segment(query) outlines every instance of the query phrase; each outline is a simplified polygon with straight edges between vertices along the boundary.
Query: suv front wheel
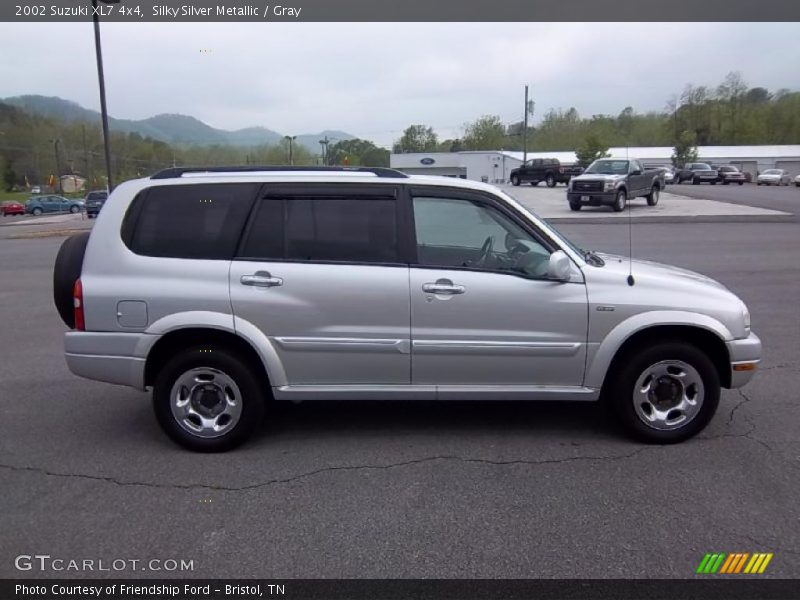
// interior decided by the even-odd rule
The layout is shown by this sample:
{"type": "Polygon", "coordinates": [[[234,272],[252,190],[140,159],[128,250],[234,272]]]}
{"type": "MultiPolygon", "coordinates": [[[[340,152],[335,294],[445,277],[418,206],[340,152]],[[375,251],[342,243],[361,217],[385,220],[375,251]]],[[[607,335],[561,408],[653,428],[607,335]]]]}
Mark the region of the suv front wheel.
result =
{"type": "Polygon", "coordinates": [[[191,450],[203,452],[217,452],[229,450],[244,442],[261,422],[264,414],[265,398],[262,388],[246,360],[226,349],[210,346],[197,346],[180,352],[165,365],[156,379],[153,389],[154,410],[159,424],[168,436],[179,444],[191,450]]]}
{"type": "Polygon", "coordinates": [[[718,372],[709,358],[705,353],[693,345],[677,341],[658,343],[627,355],[626,361],[617,372],[610,386],[610,399],[617,414],[628,431],[634,436],[645,442],[666,444],[680,442],[693,436],[705,428],[717,410],[720,394],[720,384],[718,372]]]}

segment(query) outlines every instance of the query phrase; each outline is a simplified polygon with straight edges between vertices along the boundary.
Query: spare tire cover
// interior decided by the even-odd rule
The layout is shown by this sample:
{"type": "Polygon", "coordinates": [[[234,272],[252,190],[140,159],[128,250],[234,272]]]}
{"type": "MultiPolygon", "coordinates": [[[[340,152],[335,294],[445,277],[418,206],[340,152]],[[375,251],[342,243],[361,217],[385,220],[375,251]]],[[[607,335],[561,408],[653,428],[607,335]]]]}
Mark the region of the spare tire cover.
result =
{"type": "Polygon", "coordinates": [[[74,318],[73,289],[75,281],[80,277],[83,260],[90,233],[86,232],[67,238],[62,244],[59,250],[55,261],[53,275],[53,291],[54,303],[61,318],[68,327],[74,328],[74,318]]]}

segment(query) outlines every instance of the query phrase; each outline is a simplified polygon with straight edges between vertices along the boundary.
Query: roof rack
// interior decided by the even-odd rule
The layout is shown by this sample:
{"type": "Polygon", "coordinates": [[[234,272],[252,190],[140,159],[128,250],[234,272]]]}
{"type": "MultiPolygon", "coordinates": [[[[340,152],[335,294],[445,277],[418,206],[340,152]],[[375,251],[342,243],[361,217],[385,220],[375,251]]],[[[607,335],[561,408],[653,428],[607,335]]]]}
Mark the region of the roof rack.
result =
{"type": "Polygon", "coordinates": [[[330,172],[334,173],[343,172],[372,173],[381,178],[408,178],[406,174],[397,170],[383,167],[361,167],[327,166],[230,166],[228,167],[173,167],[162,170],[152,175],[149,179],[164,179],[177,178],[189,173],[236,173],[259,172],[330,172]]]}

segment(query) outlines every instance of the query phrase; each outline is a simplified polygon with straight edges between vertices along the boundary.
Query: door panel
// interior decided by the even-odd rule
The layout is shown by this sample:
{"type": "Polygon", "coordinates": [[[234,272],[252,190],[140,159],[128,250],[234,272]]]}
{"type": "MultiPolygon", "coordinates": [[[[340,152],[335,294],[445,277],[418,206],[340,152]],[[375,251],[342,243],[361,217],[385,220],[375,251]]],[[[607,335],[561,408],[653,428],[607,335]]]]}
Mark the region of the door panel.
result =
{"type": "Polygon", "coordinates": [[[389,186],[335,186],[320,184],[265,185],[230,271],[230,293],[235,315],[253,323],[271,340],[283,365],[290,386],[373,385],[410,385],[410,316],[407,263],[402,258],[397,190],[389,186]]]}
{"type": "Polygon", "coordinates": [[[416,384],[461,385],[552,385],[579,386],[583,382],[587,328],[587,301],[584,284],[532,280],[512,275],[476,271],[411,268],[412,380],[416,384]],[[444,279],[463,287],[463,293],[443,294],[425,292],[422,287],[444,279]]]}
{"type": "Polygon", "coordinates": [[[410,272],[412,362],[412,382],[417,385],[460,386],[526,386],[537,385],[580,386],[583,380],[588,322],[586,292],[584,283],[561,283],[545,279],[551,247],[489,198],[460,195],[457,191],[413,191],[413,202],[416,260],[410,272]]]}
{"type": "Polygon", "coordinates": [[[290,385],[399,384],[410,384],[408,267],[394,267],[275,262],[233,261],[230,272],[230,291],[234,314],[256,325],[273,343],[282,362],[290,385]],[[281,282],[266,287],[242,283],[242,278],[258,274],[266,280],[268,275],[281,282]]]}

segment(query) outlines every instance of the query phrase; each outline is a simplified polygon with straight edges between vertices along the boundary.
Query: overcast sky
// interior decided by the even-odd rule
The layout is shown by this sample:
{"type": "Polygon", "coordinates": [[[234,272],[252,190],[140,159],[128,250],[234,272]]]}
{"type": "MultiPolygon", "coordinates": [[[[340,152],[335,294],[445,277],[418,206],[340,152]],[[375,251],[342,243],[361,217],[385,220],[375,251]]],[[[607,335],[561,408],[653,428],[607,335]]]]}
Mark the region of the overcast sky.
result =
{"type": "MultiPolygon", "coordinates": [[[[599,24],[530,23],[470,24],[325,24],[315,23],[275,24],[109,23],[102,26],[109,112],[114,117],[139,119],[162,113],[187,113],[217,128],[234,129],[258,125],[293,135],[337,128],[384,145],[391,144],[411,122],[432,125],[442,138],[460,136],[463,124],[483,114],[497,114],[506,123],[522,120],[523,84],[530,84],[538,118],[549,109],[576,107],[581,115],[616,114],[629,104],[639,112],[659,110],[688,83],[716,86],[731,69],[740,71],[750,86],[800,89],[800,23],[773,24],[599,24]]],[[[91,24],[0,24],[0,97],[27,94],[59,96],[98,110],[99,106],[91,24]]]]}

